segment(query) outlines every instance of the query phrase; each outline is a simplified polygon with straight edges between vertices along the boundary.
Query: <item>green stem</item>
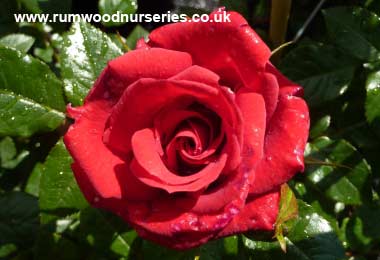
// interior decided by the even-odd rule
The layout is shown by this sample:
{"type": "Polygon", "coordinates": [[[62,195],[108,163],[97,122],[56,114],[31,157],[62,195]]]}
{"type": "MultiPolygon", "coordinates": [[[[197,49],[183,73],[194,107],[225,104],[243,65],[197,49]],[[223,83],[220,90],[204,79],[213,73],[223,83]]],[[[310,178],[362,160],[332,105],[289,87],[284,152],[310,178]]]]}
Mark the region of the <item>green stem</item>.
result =
{"type": "Polygon", "coordinates": [[[290,13],[292,0],[272,0],[271,11],[270,26],[269,35],[272,42],[274,48],[276,48],[285,42],[286,33],[287,31],[288,20],[290,13]]]}
{"type": "Polygon", "coordinates": [[[309,157],[305,157],[304,160],[305,164],[310,165],[319,165],[330,166],[336,168],[343,168],[351,170],[354,168],[348,167],[350,166],[340,164],[327,162],[314,158],[307,156],[309,157]]]}

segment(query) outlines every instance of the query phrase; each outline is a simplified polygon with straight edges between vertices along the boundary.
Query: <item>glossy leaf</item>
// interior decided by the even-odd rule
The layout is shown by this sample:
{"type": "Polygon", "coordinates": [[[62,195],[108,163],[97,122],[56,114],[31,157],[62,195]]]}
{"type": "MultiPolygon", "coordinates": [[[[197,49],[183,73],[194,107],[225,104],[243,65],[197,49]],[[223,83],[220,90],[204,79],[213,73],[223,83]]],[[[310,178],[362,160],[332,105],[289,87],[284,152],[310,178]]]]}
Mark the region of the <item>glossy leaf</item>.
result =
{"type": "Polygon", "coordinates": [[[330,125],[331,121],[331,116],[327,115],[321,118],[313,124],[311,130],[310,128],[310,132],[309,136],[312,138],[314,138],[321,135],[327,130],[330,125]]]}
{"type": "Polygon", "coordinates": [[[366,86],[367,93],[366,106],[366,115],[367,119],[370,123],[374,121],[376,118],[380,121],[380,71],[378,71],[370,74],[367,79],[366,86]]]}
{"type": "Polygon", "coordinates": [[[54,51],[52,47],[49,47],[45,48],[35,48],[34,51],[34,55],[39,58],[43,61],[47,63],[53,62],[52,61],[53,59],[54,51]]]}
{"type": "Polygon", "coordinates": [[[40,183],[39,194],[39,204],[41,211],[50,214],[66,214],[75,210],[84,208],[88,205],[86,201],[78,187],[71,169],[72,158],[66,150],[63,141],[59,141],[50,153],[43,165],[40,183]]]}
{"type": "Polygon", "coordinates": [[[260,259],[274,259],[323,260],[327,259],[331,260],[335,259],[337,260],[344,259],[344,251],[338,239],[328,221],[319,215],[312,207],[301,201],[299,201],[299,217],[288,234],[285,239],[287,243],[287,253],[285,253],[281,250],[278,242],[255,241],[244,237],[242,239],[243,245],[246,250],[247,258],[260,259]]]}
{"type": "Polygon", "coordinates": [[[378,36],[380,33],[380,19],[376,14],[372,13],[365,9],[357,7],[338,7],[324,10],[324,16],[330,36],[337,45],[348,54],[365,61],[372,61],[380,59],[380,39],[378,36]]]}
{"type": "MultiPolygon", "coordinates": [[[[99,0],[99,6],[98,4],[99,12],[102,15],[107,14],[111,16],[117,14],[117,13],[122,14],[132,14],[136,12],[137,10],[137,0],[99,0]]],[[[111,20],[109,21],[104,21],[103,19],[102,23],[106,26],[116,26],[124,24],[128,22],[129,21],[124,21],[116,22],[111,20]]]]}
{"type": "Polygon", "coordinates": [[[2,168],[11,169],[15,168],[25,157],[29,155],[29,152],[24,150],[25,151],[21,151],[17,156],[17,152],[15,144],[12,139],[13,138],[7,137],[6,137],[0,141],[0,165],[2,168]]]}
{"type": "Polygon", "coordinates": [[[310,143],[306,152],[306,156],[311,160],[306,169],[307,179],[314,184],[317,189],[331,199],[338,202],[342,202],[346,204],[358,205],[364,202],[370,198],[371,194],[369,185],[370,169],[368,164],[351,144],[344,140],[335,141],[324,136],[317,139],[310,143]]]}
{"type": "MultiPolygon", "coordinates": [[[[81,211],[80,216],[80,224],[77,231],[80,240],[85,242],[92,246],[99,254],[110,252],[108,253],[116,254],[120,257],[128,257],[129,255],[131,246],[137,235],[135,231],[130,229],[127,224],[119,220],[124,225],[119,229],[109,218],[110,216],[100,210],[88,208],[81,211]]],[[[113,216],[114,219],[119,217],[113,216]]]]}
{"type": "Polygon", "coordinates": [[[305,94],[305,98],[310,106],[316,106],[328,101],[332,100],[344,94],[353,77],[355,69],[357,65],[357,61],[351,58],[334,47],[332,46],[316,43],[301,45],[289,53],[283,60],[280,66],[282,72],[290,78],[304,87],[305,94]]]}
{"type": "Polygon", "coordinates": [[[0,197],[0,245],[2,244],[13,243],[21,245],[25,245],[33,243],[33,242],[38,230],[39,218],[38,202],[36,198],[30,195],[20,192],[9,192],[11,193],[1,194],[0,197]]]}
{"type": "Polygon", "coordinates": [[[26,182],[25,192],[35,196],[37,197],[39,196],[40,182],[41,177],[43,169],[43,164],[39,163],[37,163],[34,168],[28,179],[27,184],[26,182]]]}
{"type": "Polygon", "coordinates": [[[78,105],[82,104],[84,98],[87,94],[92,85],[109,60],[121,55],[122,51],[111,41],[109,37],[91,25],[83,22],[78,23],[74,23],[69,33],[64,36],[64,41],[62,45],[61,63],[62,73],[64,84],[65,92],[69,101],[74,105],[78,105]]]}
{"type": "Polygon", "coordinates": [[[298,207],[296,198],[294,194],[290,188],[286,183],[281,186],[281,195],[279,208],[279,212],[276,220],[275,227],[275,236],[278,240],[283,251],[286,252],[286,243],[283,232],[284,232],[286,222],[297,217],[298,215],[298,207]]]}
{"type": "Polygon", "coordinates": [[[35,41],[35,39],[31,36],[23,34],[10,34],[1,38],[0,39],[0,45],[1,45],[15,49],[25,53],[30,49],[35,41]]]}
{"type": "Polygon", "coordinates": [[[13,92],[31,100],[39,104],[45,105],[54,109],[62,111],[65,109],[65,103],[63,98],[62,83],[49,68],[48,66],[37,59],[30,56],[9,48],[0,46],[0,89],[4,89],[13,92]]]}
{"type": "Polygon", "coordinates": [[[33,100],[15,94],[11,92],[5,91],[0,89],[0,135],[6,135],[28,137],[35,133],[52,131],[62,124],[65,118],[63,113],[38,103],[33,100]]]}
{"type": "Polygon", "coordinates": [[[344,234],[343,238],[350,248],[360,251],[368,252],[372,246],[376,246],[380,241],[380,224],[378,220],[378,217],[380,213],[380,205],[378,202],[379,201],[360,206],[355,212],[352,217],[348,218],[342,225],[342,231],[344,234]]]}

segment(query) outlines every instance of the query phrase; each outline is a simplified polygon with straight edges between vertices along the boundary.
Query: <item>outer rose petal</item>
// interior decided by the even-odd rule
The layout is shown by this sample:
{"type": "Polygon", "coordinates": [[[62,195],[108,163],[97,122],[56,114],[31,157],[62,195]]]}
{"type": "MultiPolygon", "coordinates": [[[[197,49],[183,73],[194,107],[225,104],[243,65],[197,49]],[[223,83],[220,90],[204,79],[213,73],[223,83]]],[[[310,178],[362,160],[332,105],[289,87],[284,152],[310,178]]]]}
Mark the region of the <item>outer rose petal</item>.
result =
{"type": "Polygon", "coordinates": [[[148,187],[138,181],[127,171],[122,173],[116,169],[125,166],[125,162],[115,155],[103,144],[102,140],[103,130],[111,108],[111,103],[107,101],[96,101],[88,104],[80,108],[72,109],[69,108],[69,112],[75,119],[75,124],[70,127],[64,138],[64,141],[68,150],[74,159],[75,165],[73,168],[75,176],[84,193],[89,201],[94,204],[101,203],[101,199],[122,199],[126,198],[137,199],[145,199],[154,196],[154,189],[148,187]],[[139,187],[140,192],[136,192],[136,187],[139,187]],[[126,179],[129,182],[125,183],[126,179]]]}
{"type": "Polygon", "coordinates": [[[113,169],[114,166],[123,162],[122,160],[112,154],[104,145],[101,140],[102,133],[104,128],[105,122],[111,110],[110,103],[106,101],[99,101],[97,102],[93,102],[85,107],[79,108],[79,113],[75,119],[75,124],[70,127],[64,138],[66,146],[79,167],[87,174],[89,174],[89,178],[99,195],[105,198],[121,198],[122,196],[121,188],[116,175],[113,169]],[[94,154],[95,150],[97,155],[95,158],[94,154]],[[107,159],[103,161],[104,157],[107,159]]]}
{"type": "MultiPolygon", "coordinates": [[[[160,204],[162,215],[154,220],[150,218],[145,221],[142,226],[138,224],[134,226],[141,237],[154,241],[159,244],[169,246],[167,247],[178,249],[186,249],[200,245],[208,241],[208,240],[222,237],[251,230],[272,230],[278,213],[279,197],[279,191],[275,191],[270,193],[256,197],[248,198],[246,206],[230,221],[227,221],[228,224],[218,232],[212,229],[213,224],[209,221],[208,229],[203,230],[198,227],[201,222],[206,224],[208,220],[215,219],[215,217],[207,218],[208,217],[200,218],[190,213],[180,215],[176,215],[175,208],[180,207],[181,203],[184,204],[181,200],[177,203],[163,200],[160,204]],[[183,225],[189,225],[185,230],[189,231],[175,233],[176,228],[180,228],[180,226],[172,225],[171,220],[175,223],[183,223],[183,225]]],[[[136,205],[131,207],[129,211],[145,211],[136,205]]],[[[219,220],[224,220],[220,216],[219,220]]]]}
{"type": "Polygon", "coordinates": [[[104,72],[101,76],[102,81],[101,84],[95,84],[86,98],[86,101],[90,101],[98,99],[103,99],[112,97],[117,100],[126,88],[131,84],[137,80],[144,78],[166,79],[178,74],[178,73],[192,65],[192,60],[190,55],[186,53],[157,48],[145,48],[131,51],[109,62],[104,72]]]}
{"type": "Polygon", "coordinates": [[[256,165],[261,159],[263,155],[264,139],[265,132],[266,128],[266,117],[265,104],[262,96],[256,93],[250,92],[239,91],[236,98],[236,101],[242,113],[243,118],[244,122],[244,141],[242,155],[243,159],[244,167],[252,171],[256,165]]]}
{"type": "MultiPolygon", "coordinates": [[[[269,49],[256,33],[250,28],[246,20],[240,14],[233,12],[229,12],[231,22],[190,22],[170,24],[159,28],[150,33],[148,45],[158,47],[187,52],[191,54],[194,62],[196,64],[209,69],[221,76],[223,81],[233,88],[249,84],[255,76],[255,72],[263,71],[266,64],[271,54],[269,49]]],[[[209,15],[213,19],[222,12],[217,11],[209,15]]]]}
{"type": "Polygon", "coordinates": [[[231,235],[237,233],[245,232],[251,230],[272,230],[276,220],[278,212],[280,194],[278,190],[270,193],[256,197],[252,198],[248,198],[245,206],[241,212],[235,216],[231,222],[216,236],[221,237],[231,235]]]}
{"type": "Polygon", "coordinates": [[[309,117],[307,105],[304,100],[298,97],[286,95],[282,95],[276,110],[270,122],[265,139],[265,149],[264,147],[265,158],[259,164],[256,169],[255,178],[252,184],[250,194],[261,194],[270,190],[288,181],[296,173],[303,170],[304,166],[303,159],[303,155],[308,136],[309,124],[309,117]]]}

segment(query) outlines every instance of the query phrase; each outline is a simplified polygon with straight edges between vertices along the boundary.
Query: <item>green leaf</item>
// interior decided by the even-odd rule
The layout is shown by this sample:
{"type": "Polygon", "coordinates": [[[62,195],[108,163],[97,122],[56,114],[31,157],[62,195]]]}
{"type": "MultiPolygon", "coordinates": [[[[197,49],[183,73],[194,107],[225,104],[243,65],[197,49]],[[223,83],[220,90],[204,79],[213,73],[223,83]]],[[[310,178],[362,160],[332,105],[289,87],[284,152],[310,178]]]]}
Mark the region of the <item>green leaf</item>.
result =
{"type": "Polygon", "coordinates": [[[54,232],[47,227],[43,225],[40,229],[34,250],[34,259],[43,260],[59,259],[60,260],[71,260],[94,259],[92,258],[86,258],[86,254],[90,254],[91,249],[85,247],[84,249],[89,251],[84,253],[79,244],[74,241],[69,237],[62,236],[62,235],[54,232]]]}
{"type": "Polygon", "coordinates": [[[38,203],[36,198],[30,195],[20,192],[12,192],[0,195],[0,244],[15,243],[15,244],[24,245],[32,244],[37,233],[39,223],[39,219],[38,203]]]}
{"type": "Polygon", "coordinates": [[[126,40],[127,44],[130,49],[135,49],[137,41],[142,38],[147,38],[149,34],[149,32],[139,25],[137,25],[129,35],[126,40]]]}
{"type": "Polygon", "coordinates": [[[4,139],[0,141],[0,157],[1,167],[7,169],[12,169],[16,167],[23,159],[29,155],[29,152],[24,150],[25,151],[21,151],[17,156],[17,152],[15,144],[12,139],[13,138],[7,137],[4,138],[4,139]]]}
{"type": "Polygon", "coordinates": [[[380,241],[380,224],[378,220],[378,217],[380,213],[380,205],[378,201],[373,203],[368,204],[358,207],[352,216],[344,221],[342,227],[342,234],[344,234],[343,239],[348,245],[351,249],[363,252],[367,252],[371,250],[372,247],[377,245],[380,241]]]}
{"type": "Polygon", "coordinates": [[[92,208],[86,208],[80,212],[80,224],[76,231],[80,240],[87,243],[99,254],[116,254],[120,257],[128,257],[130,252],[129,252],[132,244],[137,235],[135,231],[130,229],[128,225],[116,216],[108,215],[103,211],[92,208]],[[118,224],[114,224],[112,218],[117,218],[118,224]]]}
{"type": "Polygon", "coordinates": [[[306,168],[307,179],[314,184],[317,189],[331,199],[338,202],[353,205],[359,205],[371,198],[371,189],[369,185],[370,168],[366,161],[350,143],[342,139],[335,141],[324,136],[318,138],[308,145],[306,153],[307,158],[310,162],[306,168]]]}
{"type": "Polygon", "coordinates": [[[74,178],[73,172],[71,170],[71,166],[72,160],[64,145],[61,139],[52,150],[43,165],[42,173],[40,182],[39,199],[40,210],[48,214],[65,216],[73,211],[87,207],[88,205],[79,188],[74,178]]]}
{"type": "Polygon", "coordinates": [[[8,256],[16,251],[17,251],[17,247],[13,244],[7,244],[3,245],[0,245],[0,259],[7,259],[6,257],[8,256]]]}
{"type": "Polygon", "coordinates": [[[0,135],[6,135],[28,137],[38,132],[47,132],[55,129],[62,124],[65,118],[64,114],[48,107],[42,105],[32,100],[13,93],[6,91],[0,89],[0,135]]]}
{"type": "Polygon", "coordinates": [[[41,13],[41,8],[40,10],[38,0],[19,0],[25,8],[29,11],[33,13],[41,13]]]}
{"type": "Polygon", "coordinates": [[[74,23],[69,33],[64,36],[64,40],[61,57],[61,62],[62,76],[64,80],[64,88],[69,101],[75,105],[80,105],[100,73],[105,67],[108,61],[121,55],[122,51],[116,46],[108,36],[89,24],[81,22],[82,23],[74,23]]]}
{"type": "Polygon", "coordinates": [[[141,248],[135,248],[135,252],[131,252],[132,256],[134,254],[139,255],[139,251],[144,253],[137,259],[144,259],[151,260],[155,259],[178,260],[176,259],[187,260],[199,259],[202,260],[225,259],[228,254],[224,251],[225,247],[224,240],[222,239],[211,241],[197,248],[187,250],[179,251],[160,246],[156,244],[146,240],[141,241],[141,248]]]}
{"type": "MultiPolygon", "coordinates": [[[[134,14],[137,10],[138,6],[137,4],[137,0],[99,0],[98,6],[100,15],[101,14],[102,15],[108,14],[112,19],[112,15],[116,16],[117,18],[117,13],[122,14],[134,14]]],[[[108,26],[116,26],[124,24],[129,21],[122,21],[118,22],[110,20],[111,21],[106,21],[102,20],[103,25],[108,26]]]]}
{"type": "Polygon", "coordinates": [[[247,258],[249,257],[253,259],[279,259],[318,260],[335,259],[340,260],[345,258],[344,251],[338,239],[328,221],[319,215],[312,207],[301,201],[298,201],[299,211],[299,217],[288,234],[285,239],[287,243],[287,254],[282,251],[278,242],[256,241],[247,238],[243,236],[242,239],[243,245],[246,250],[247,258]]]}
{"type": "Polygon", "coordinates": [[[372,13],[365,9],[357,7],[338,7],[329,9],[323,11],[324,16],[329,33],[334,42],[348,54],[366,61],[374,61],[380,59],[380,39],[378,36],[380,33],[380,19],[376,14],[372,13]]]}
{"type": "Polygon", "coordinates": [[[34,168],[27,181],[25,188],[25,192],[35,196],[38,197],[39,195],[40,181],[43,169],[43,164],[39,163],[37,163],[34,168]]]}
{"type": "Polygon", "coordinates": [[[286,240],[285,242],[283,231],[287,228],[285,224],[290,220],[295,219],[298,215],[298,207],[296,198],[294,194],[290,188],[287,184],[283,184],[281,187],[280,203],[279,208],[279,212],[276,220],[275,227],[275,236],[279,242],[282,250],[286,253],[286,240]]]}
{"type": "Polygon", "coordinates": [[[34,51],[34,55],[39,58],[43,61],[48,63],[52,62],[53,58],[54,51],[52,47],[47,47],[45,48],[35,48],[34,51]]]}
{"type": "Polygon", "coordinates": [[[366,117],[369,123],[373,122],[376,118],[380,121],[380,71],[378,71],[370,74],[367,79],[366,84],[367,95],[365,109],[366,107],[366,117]]]}
{"type": "Polygon", "coordinates": [[[309,137],[314,138],[319,136],[322,134],[329,128],[331,120],[331,116],[330,115],[326,115],[321,118],[316,122],[313,125],[310,131],[309,137]]]}
{"type": "Polygon", "coordinates": [[[0,46],[0,89],[4,89],[23,96],[23,97],[28,98],[40,104],[62,111],[65,109],[65,104],[62,91],[62,83],[49,68],[48,66],[37,59],[30,56],[9,48],[0,46]]]}
{"type": "Polygon", "coordinates": [[[305,93],[305,98],[310,106],[317,106],[327,101],[333,100],[346,92],[347,88],[353,77],[355,69],[357,65],[357,61],[351,58],[344,53],[341,52],[335,47],[318,43],[303,44],[293,50],[285,57],[280,65],[282,72],[290,78],[304,87],[305,93]]]}
{"type": "Polygon", "coordinates": [[[10,34],[1,38],[0,39],[0,45],[6,46],[20,51],[25,53],[28,52],[34,43],[35,39],[31,36],[30,36],[23,34],[10,34]]]}

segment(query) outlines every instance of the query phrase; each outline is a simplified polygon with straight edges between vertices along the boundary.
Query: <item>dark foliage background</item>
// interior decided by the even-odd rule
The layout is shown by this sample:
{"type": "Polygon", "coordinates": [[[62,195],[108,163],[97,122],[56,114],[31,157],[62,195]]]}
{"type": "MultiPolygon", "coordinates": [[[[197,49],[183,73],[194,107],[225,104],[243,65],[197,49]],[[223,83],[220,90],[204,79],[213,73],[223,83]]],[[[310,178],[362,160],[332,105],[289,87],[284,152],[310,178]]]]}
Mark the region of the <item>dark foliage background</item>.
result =
{"type": "MultiPolygon", "coordinates": [[[[136,40],[161,24],[154,23],[134,24],[67,24],[15,23],[13,13],[112,13],[118,10],[128,13],[164,13],[169,10],[181,13],[208,13],[220,5],[242,13],[253,27],[273,49],[268,36],[271,0],[169,0],[161,1],[137,0],[91,1],[57,0],[0,0],[0,259],[241,259],[380,259],[380,253],[380,160],[380,0],[327,0],[297,42],[287,45],[275,54],[273,61],[288,77],[304,86],[306,99],[310,107],[312,127],[306,153],[307,168],[305,172],[288,183],[298,200],[299,217],[283,224],[287,253],[283,252],[273,234],[244,234],[214,241],[195,249],[183,252],[172,251],[141,239],[124,223],[110,213],[89,207],[78,188],[70,169],[71,160],[61,140],[70,122],[65,116],[65,103],[79,105],[107,61],[134,47],[136,40]]],[[[314,0],[293,0],[286,40],[292,40],[320,1],[314,0]]]]}

